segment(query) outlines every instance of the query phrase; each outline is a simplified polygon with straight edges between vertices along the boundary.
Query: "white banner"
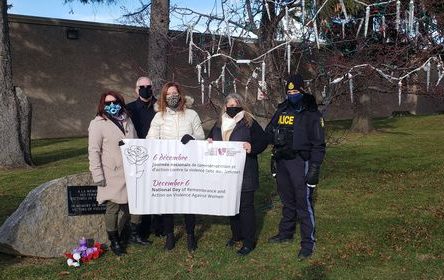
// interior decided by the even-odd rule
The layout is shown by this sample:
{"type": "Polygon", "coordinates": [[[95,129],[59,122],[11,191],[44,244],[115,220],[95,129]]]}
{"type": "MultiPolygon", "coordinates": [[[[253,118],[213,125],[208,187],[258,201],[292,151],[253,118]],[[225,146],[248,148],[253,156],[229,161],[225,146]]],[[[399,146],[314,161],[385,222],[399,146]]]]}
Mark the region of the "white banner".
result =
{"type": "Polygon", "coordinates": [[[121,146],[128,194],[129,208],[131,214],[166,214],[179,213],[230,216],[239,213],[240,195],[246,155],[242,142],[215,141],[211,144],[206,141],[193,140],[184,145],[180,141],[168,140],[124,139],[125,145],[121,146]]]}

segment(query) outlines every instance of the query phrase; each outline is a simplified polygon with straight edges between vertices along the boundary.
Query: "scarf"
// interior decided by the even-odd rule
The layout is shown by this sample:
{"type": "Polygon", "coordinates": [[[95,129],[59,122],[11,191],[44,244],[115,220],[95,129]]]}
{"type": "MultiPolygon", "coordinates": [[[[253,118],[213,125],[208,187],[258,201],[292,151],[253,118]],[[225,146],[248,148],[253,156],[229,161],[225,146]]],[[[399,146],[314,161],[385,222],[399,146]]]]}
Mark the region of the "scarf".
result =
{"type": "Polygon", "coordinates": [[[222,116],[221,126],[222,140],[225,141],[229,141],[232,132],[238,122],[243,119],[245,112],[246,111],[241,111],[233,118],[229,117],[225,112],[222,116]]]}

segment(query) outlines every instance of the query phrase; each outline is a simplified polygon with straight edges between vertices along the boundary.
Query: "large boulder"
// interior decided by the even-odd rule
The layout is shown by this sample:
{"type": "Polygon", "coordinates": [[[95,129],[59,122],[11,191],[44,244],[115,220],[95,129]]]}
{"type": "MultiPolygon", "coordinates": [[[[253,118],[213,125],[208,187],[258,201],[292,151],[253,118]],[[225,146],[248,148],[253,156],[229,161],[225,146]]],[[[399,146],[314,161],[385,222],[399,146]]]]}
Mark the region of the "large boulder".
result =
{"type": "Polygon", "coordinates": [[[16,255],[44,257],[57,257],[77,246],[78,240],[83,237],[90,238],[102,243],[107,241],[106,231],[105,227],[103,214],[90,215],[68,216],[68,209],[67,186],[85,186],[92,185],[92,179],[89,173],[84,173],[53,180],[43,184],[32,191],[28,195],[18,208],[5,222],[0,229],[0,252],[16,255]]]}

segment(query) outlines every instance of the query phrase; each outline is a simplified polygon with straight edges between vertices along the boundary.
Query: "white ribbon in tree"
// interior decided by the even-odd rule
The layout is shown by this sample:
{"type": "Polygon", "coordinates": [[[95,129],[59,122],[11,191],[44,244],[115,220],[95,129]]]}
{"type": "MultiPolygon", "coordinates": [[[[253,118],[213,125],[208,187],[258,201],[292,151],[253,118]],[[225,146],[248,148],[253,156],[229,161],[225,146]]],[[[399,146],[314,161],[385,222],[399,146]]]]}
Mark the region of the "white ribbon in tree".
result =
{"type": "Polygon", "coordinates": [[[399,32],[401,20],[400,17],[400,4],[401,6],[400,0],[398,0],[396,3],[396,30],[399,32]]]}
{"type": "Polygon", "coordinates": [[[221,84],[222,88],[222,93],[225,94],[225,69],[226,65],[224,65],[222,67],[221,80],[222,86],[221,84]]]}
{"type": "Polygon", "coordinates": [[[365,19],[360,19],[360,21],[356,34],[356,39],[359,35],[359,33],[362,27],[364,20],[365,19]]]}
{"type": "Polygon", "coordinates": [[[271,16],[269,8],[268,0],[266,0],[265,3],[266,10],[268,17],[268,18],[271,22],[271,16]]]}
{"type": "Polygon", "coordinates": [[[353,88],[353,77],[351,73],[348,73],[349,84],[350,98],[352,105],[354,101],[353,88]]]}
{"type": "Polygon", "coordinates": [[[414,17],[414,1],[412,0],[410,0],[409,6],[409,10],[408,27],[408,31],[411,36],[413,35],[413,31],[414,17]]]}
{"type": "Polygon", "coordinates": [[[204,103],[205,87],[204,83],[204,79],[202,77],[201,82],[201,101],[203,105],[204,103]]]}
{"type": "Polygon", "coordinates": [[[344,15],[346,21],[348,21],[348,17],[345,5],[343,0],[340,0],[340,3],[342,11],[344,15]]]}
{"type": "Polygon", "coordinates": [[[430,79],[430,75],[431,65],[429,60],[424,67],[424,71],[426,72],[426,86],[427,92],[429,91],[430,79]]]}
{"type": "Polygon", "coordinates": [[[207,68],[208,70],[207,74],[208,72],[208,77],[210,77],[211,73],[210,74],[211,68],[211,56],[209,52],[207,55],[207,68]]]}
{"type": "Polygon", "coordinates": [[[328,86],[324,85],[323,90],[321,94],[321,95],[324,99],[326,96],[326,87],[328,86]]]}
{"type": "Polygon", "coordinates": [[[199,63],[196,67],[198,72],[198,78],[197,76],[198,80],[198,83],[201,83],[201,66],[199,63]]]}
{"type": "Polygon", "coordinates": [[[301,3],[302,13],[301,17],[302,25],[302,34],[304,37],[305,29],[305,13],[306,15],[305,6],[305,0],[302,0],[301,3]]]}
{"type": "Polygon", "coordinates": [[[437,66],[438,74],[438,79],[436,85],[437,87],[438,85],[443,77],[444,77],[444,72],[442,70],[442,64],[440,63],[439,62],[437,66]]]}
{"type": "Polygon", "coordinates": [[[262,63],[262,69],[261,73],[262,71],[261,75],[262,73],[261,80],[263,82],[265,82],[265,75],[266,65],[264,60],[262,63]]]}
{"type": "Polygon", "coordinates": [[[283,26],[285,33],[286,37],[288,35],[289,19],[288,10],[288,6],[285,6],[285,14],[283,22],[283,26]]]}
{"type": "MultiPolygon", "coordinates": [[[[193,43],[194,45],[193,40],[193,26],[190,26],[189,31],[189,60],[188,58],[189,64],[192,64],[193,62],[193,43]]],[[[188,39],[188,36],[187,37],[188,39]]]]}
{"type": "Polygon", "coordinates": [[[401,106],[401,101],[402,85],[402,81],[401,79],[398,83],[398,105],[401,106]]]}
{"type": "Polygon", "coordinates": [[[413,19],[415,12],[415,2],[412,1],[414,0],[410,0],[409,7],[409,31],[410,35],[413,35],[413,19]]]}
{"type": "Polygon", "coordinates": [[[369,22],[370,12],[370,6],[367,6],[366,9],[365,23],[364,30],[364,37],[367,37],[368,29],[369,22]]]}
{"type": "Polygon", "coordinates": [[[337,78],[330,82],[330,84],[335,84],[341,82],[344,78],[344,76],[337,78]]]}
{"type": "Polygon", "coordinates": [[[317,46],[318,49],[320,49],[319,36],[318,37],[317,21],[315,18],[313,22],[313,27],[314,31],[315,39],[317,46]]]}
{"type": "Polygon", "coordinates": [[[208,98],[211,99],[212,86],[211,82],[208,87],[208,98]]]}
{"type": "Polygon", "coordinates": [[[382,15],[382,24],[383,38],[387,37],[386,36],[386,22],[385,15],[382,15]]]}

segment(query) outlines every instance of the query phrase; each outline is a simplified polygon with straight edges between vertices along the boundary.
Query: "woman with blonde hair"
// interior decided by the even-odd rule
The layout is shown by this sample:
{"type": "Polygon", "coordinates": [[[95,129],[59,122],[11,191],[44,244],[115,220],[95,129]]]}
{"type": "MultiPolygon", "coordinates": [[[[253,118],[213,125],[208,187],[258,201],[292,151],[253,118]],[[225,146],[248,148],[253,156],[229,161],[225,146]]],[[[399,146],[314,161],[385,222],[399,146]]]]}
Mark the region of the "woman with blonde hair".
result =
{"type": "Polygon", "coordinates": [[[256,225],[254,203],[254,193],[259,187],[258,164],[257,155],[264,151],[267,146],[267,141],[265,133],[262,128],[254,118],[241,96],[237,94],[229,94],[225,99],[225,103],[220,118],[209,133],[208,141],[240,141],[244,142],[243,146],[247,154],[246,159],[241,190],[240,209],[239,214],[230,217],[230,223],[232,235],[226,245],[232,247],[239,241],[243,241],[243,245],[237,252],[238,255],[245,256],[255,249],[255,245],[256,225]]]}

